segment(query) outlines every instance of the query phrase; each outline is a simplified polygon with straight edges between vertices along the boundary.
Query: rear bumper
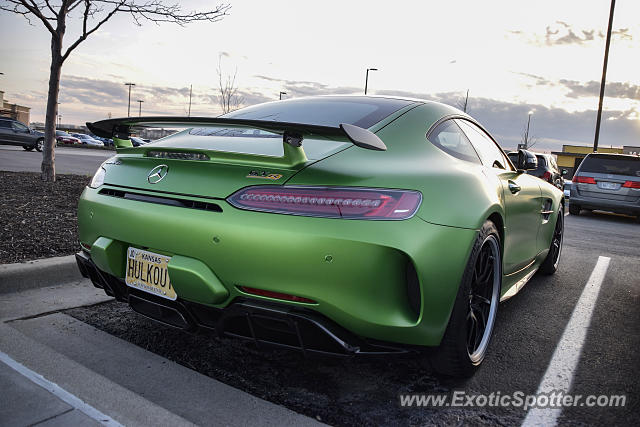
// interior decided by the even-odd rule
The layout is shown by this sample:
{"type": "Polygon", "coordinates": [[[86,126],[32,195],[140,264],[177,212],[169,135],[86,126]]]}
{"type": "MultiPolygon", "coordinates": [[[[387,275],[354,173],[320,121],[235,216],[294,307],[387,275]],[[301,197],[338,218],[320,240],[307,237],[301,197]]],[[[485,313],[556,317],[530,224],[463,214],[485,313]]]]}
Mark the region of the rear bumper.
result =
{"type": "Polygon", "coordinates": [[[323,316],[356,336],[379,341],[421,346],[438,346],[447,324],[476,230],[430,224],[417,217],[402,221],[358,221],[292,216],[239,210],[218,199],[194,200],[193,204],[169,205],[115,197],[87,188],[80,199],[78,213],[80,242],[92,247],[91,259],[106,273],[117,279],[124,279],[124,263],[127,247],[132,246],[170,256],[181,266],[175,281],[169,264],[171,280],[181,300],[216,309],[224,309],[242,299],[281,304],[323,316]],[[290,302],[250,295],[240,290],[242,286],[313,299],[317,304],[290,302]],[[214,203],[218,209],[209,209],[214,203]]]}
{"type": "Polygon", "coordinates": [[[215,331],[217,335],[252,340],[257,346],[268,345],[284,347],[310,353],[343,356],[362,354],[390,354],[407,353],[411,348],[383,343],[375,343],[358,337],[321,315],[310,311],[282,304],[246,299],[238,299],[223,310],[179,299],[171,301],[126,286],[124,281],[98,269],[86,252],[80,252],[75,256],[78,266],[83,276],[89,278],[97,288],[103,289],[107,295],[115,297],[118,301],[128,302],[133,310],[145,316],[168,325],[192,332],[202,329],[215,331]]]}
{"type": "Polygon", "coordinates": [[[573,189],[571,193],[570,203],[579,206],[584,209],[601,210],[634,215],[640,215],[640,205],[637,203],[626,202],[620,201],[603,199],[599,198],[585,197],[580,195],[573,189]]]}

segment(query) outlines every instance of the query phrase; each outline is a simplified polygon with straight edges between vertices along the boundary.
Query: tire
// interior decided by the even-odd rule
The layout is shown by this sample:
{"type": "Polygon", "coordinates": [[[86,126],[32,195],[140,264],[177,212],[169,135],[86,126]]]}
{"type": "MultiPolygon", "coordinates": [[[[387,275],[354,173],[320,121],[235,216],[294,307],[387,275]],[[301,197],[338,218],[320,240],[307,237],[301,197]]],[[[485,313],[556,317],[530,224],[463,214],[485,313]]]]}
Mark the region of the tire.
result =
{"type": "Polygon", "coordinates": [[[34,148],[34,146],[23,146],[23,149],[27,151],[32,151],[34,148]]]}
{"type": "Polygon", "coordinates": [[[579,205],[576,205],[572,203],[569,203],[569,213],[572,215],[576,215],[576,216],[580,214],[581,208],[579,205]]]}
{"type": "Polygon", "coordinates": [[[431,366],[439,374],[456,377],[470,377],[475,373],[486,355],[495,324],[499,302],[502,279],[502,261],[500,239],[498,231],[493,222],[485,221],[475,241],[461,281],[446,331],[439,347],[434,350],[430,357],[431,366]]]}
{"type": "Polygon", "coordinates": [[[561,209],[558,213],[554,230],[550,245],[549,252],[547,256],[539,268],[539,272],[544,275],[551,275],[555,273],[559,265],[563,242],[564,220],[564,216],[561,209]]]}
{"type": "Polygon", "coordinates": [[[44,139],[41,138],[36,141],[35,148],[38,152],[42,152],[43,147],[44,143],[44,139]]]}

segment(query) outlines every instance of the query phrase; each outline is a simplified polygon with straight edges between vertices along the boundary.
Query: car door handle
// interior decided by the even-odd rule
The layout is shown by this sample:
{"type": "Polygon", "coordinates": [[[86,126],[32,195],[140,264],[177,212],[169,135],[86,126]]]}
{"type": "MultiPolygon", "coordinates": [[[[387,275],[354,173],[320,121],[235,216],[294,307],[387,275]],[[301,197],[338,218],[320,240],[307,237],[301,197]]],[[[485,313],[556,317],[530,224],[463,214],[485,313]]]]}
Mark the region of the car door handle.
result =
{"type": "Polygon", "coordinates": [[[514,182],[510,180],[508,182],[509,191],[510,189],[511,193],[515,194],[521,191],[521,187],[514,182]]]}

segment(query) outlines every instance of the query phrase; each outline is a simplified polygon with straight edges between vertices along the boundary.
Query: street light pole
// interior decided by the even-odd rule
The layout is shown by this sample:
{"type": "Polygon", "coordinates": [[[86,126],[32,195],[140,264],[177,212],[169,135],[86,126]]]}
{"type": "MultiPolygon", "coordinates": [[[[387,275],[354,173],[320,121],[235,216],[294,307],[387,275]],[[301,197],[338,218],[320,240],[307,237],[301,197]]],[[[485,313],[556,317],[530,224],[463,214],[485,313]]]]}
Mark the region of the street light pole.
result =
{"type": "Polygon", "coordinates": [[[190,85],[190,89],[189,102],[188,117],[190,117],[191,108],[192,98],[192,85],[190,85]]]}
{"type": "Polygon", "coordinates": [[[279,99],[282,100],[282,95],[286,95],[288,93],[286,92],[280,91],[279,94],[279,99]]]}
{"type": "Polygon", "coordinates": [[[606,76],[608,61],[609,48],[610,44],[612,29],[613,18],[614,16],[615,0],[611,0],[610,13],[609,18],[607,35],[605,47],[605,51],[603,68],[600,91],[599,98],[599,102],[596,125],[594,141],[593,151],[596,152],[598,147],[599,136],[601,120],[603,101],[605,88],[606,76]]]}
{"type": "Polygon", "coordinates": [[[130,86],[129,87],[128,105],[128,110],[127,117],[130,117],[130,109],[131,91],[131,87],[136,85],[134,84],[136,83],[125,83],[124,85],[130,86]]]}
{"type": "Polygon", "coordinates": [[[367,92],[368,84],[368,79],[369,71],[378,71],[378,69],[376,68],[367,68],[366,71],[365,88],[364,93],[366,96],[367,92]]]}
{"type": "Polygon", "coordinates": [[[139,104],[139,117],[141,117],[141,106],[144,101],[143,100],[139,100],[137,101],[139,104]]]}

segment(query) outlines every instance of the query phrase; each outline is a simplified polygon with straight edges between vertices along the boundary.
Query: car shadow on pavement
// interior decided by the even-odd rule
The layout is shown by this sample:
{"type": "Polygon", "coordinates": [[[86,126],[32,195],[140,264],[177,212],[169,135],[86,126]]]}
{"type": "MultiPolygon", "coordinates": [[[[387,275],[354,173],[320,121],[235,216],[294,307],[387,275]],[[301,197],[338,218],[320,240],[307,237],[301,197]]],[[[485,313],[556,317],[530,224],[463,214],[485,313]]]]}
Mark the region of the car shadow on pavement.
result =
{"type": "Polygon", "coordinates": [[[466,388],[469,382],[437,377],[428,366],[424,354],[359,357],[305,356],[300,352],[262,347],[258,350],[253,342],[236,339],[221,339],[210,333],[191,334],[150,320],[134,312],[125,304],[110,302],[95,306],[68,310],[67,314],[106,332],[210,377],[256,396],[332,425],[458,424],[462,421],[476,425],[516,424],[520,417],[511,413],[459,408],[404,408],[399,404],[401,393],[445,393],[466,388]]]}

